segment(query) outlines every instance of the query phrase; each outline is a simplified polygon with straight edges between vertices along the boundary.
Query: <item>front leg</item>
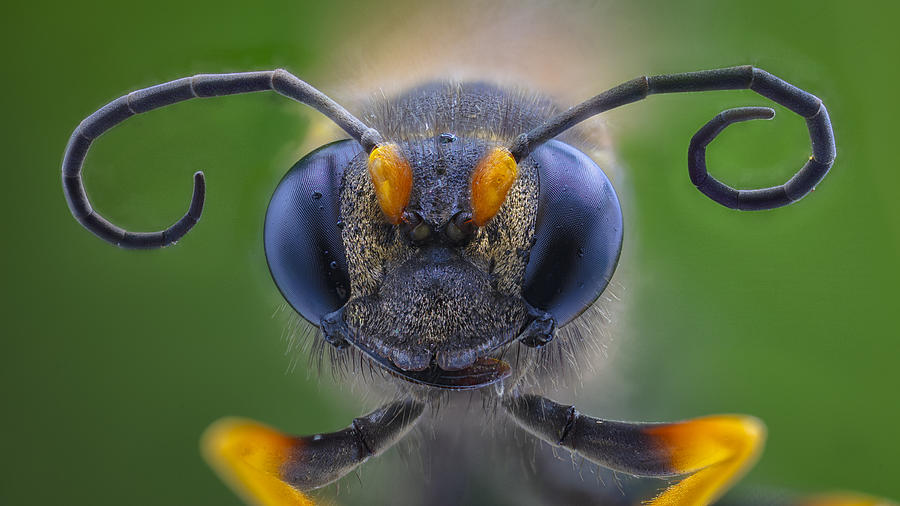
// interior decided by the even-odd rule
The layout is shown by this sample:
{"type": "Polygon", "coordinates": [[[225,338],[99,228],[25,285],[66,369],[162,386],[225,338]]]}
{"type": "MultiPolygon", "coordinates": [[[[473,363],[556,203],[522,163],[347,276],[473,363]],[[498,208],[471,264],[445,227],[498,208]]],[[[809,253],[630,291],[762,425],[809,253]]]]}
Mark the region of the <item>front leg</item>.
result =
{"type": "Polygon", "coordinates": [[[390,403],[364,417],[357,418],[345,429],[331,433],[302,437],[289,436],[254,421],[234,418],[219,420],[204,433],[202,445],[205,458],[225,482],[249,504],[261,506],[310,506],[314,504],[303,492],[324,486],[342,477],[372,456],[376,456],[393,445],[409,431],[422,414],[424,405],[414,400],[403,400],[390,403]]]}
{"type": "Polygon", "coordinates": [[[677,423],[631,423],[604,420],[583,415],[572,406],[565,406],[536,395],[512,393],[502,401],[506,411],[522,428],[546,442],[568,449],[601,466],[637,476],[658,477],[688,476],[667,488],[648,504],[655,506],[678,506],[707,505],[719,498],[756,462],[765,438],[765,427],[757,418],[740,415],[724,415],[704,417],[677,423]]]}

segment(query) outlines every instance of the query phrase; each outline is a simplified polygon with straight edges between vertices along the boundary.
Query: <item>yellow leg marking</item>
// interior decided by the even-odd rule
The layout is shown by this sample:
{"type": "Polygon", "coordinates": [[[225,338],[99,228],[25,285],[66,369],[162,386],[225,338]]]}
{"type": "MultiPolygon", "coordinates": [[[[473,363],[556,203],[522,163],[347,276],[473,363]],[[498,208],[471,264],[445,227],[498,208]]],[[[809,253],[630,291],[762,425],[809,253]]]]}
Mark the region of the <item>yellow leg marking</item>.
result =
{"type": "Polygon", "coordinates": [[[756,418],[739,415],[721,415],[701,418],[684,422],[655,426],[645,429],[646,433],[658,439],[660,443],[670,454],[672,467],[678,474],[691,474],[667,489],[649,503],[653,506],[696,506],[707,505],[719,498],[755,464],[764,443],[766,432],[764,424],[756,418]]]}
{"type": "Polygon", "coordinates": [[[247,503],[256,506],[313,506],[315,502],[280,479],[280,470],[298,443],[297,439],[285,435],[265,425],[249,420],[233,418],[226,418],[216,422],[205,431],[201,441],[202,452],[208,464],[214,469],[221,479],[247,503]]]}
{"type": "Polygon", "coordinates": [[[884,499],[848,493],[837,493],[818,496],[799,501],[798,506],[897,506],[897,503],[884,499]]]}

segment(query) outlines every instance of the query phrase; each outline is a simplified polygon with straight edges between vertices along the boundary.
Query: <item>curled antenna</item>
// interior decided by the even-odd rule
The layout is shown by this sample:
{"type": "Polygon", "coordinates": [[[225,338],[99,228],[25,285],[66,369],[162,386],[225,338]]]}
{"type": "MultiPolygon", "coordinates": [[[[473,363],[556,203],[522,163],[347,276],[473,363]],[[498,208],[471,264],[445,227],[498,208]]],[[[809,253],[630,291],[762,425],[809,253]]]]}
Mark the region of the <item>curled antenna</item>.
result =
{"type": "Polygon", "coordinates": [[[775,110],[759,107],[729,109],[719,114],[697,132],[690,143],[688,161],[690,178],[698,189],[713,200],[729,208],[744,210],[762,210],[784,206],[800,199],[812,190],[824,177],[832,165],[836,155],[833,133],[827,110],[819,98],[794,86],[763,70],[750,66],[742,66],[713,70],[636,78],[602,93],[551,118],[543,124],[519,136],[509,149],[517,162],[527,157],[537,147],[575,125],[595,115],[645,98],[653,94],[739,89],[749,89],[776,102],[805,118],[811,141],[812,155],[801,169],[785,184],[763,189],[737,190],[719,181],[708,173],[705,160],[706,146],[730,124],[751,119],[772,119],[775,110]]]}
{"type": "Polygon", "coordinates": [[[219,96],[271,90],[304,104],[312,106],[336,123],[369,152],[383,140],[376,130],[369,127],[323,93],[285,70],[268,71],[222,74],[203,74],[184,78],[136,91],[112,101],[89,116],[76,127],[67,146],[62,165],[63,188],[72,214],[83,226],[100,238],[123,248],[147,249],[164,247],[173,244],[186,234],[200,218],[205,198],[205,180],[202,172],[195,173],[192,199],[187,213],[173,225],[163,231],[146,233],[130,232],[112,224],[93,209],[83,186],[81,169],[91,143],[103,133],[131,116],[193,98],[219,96]]]}

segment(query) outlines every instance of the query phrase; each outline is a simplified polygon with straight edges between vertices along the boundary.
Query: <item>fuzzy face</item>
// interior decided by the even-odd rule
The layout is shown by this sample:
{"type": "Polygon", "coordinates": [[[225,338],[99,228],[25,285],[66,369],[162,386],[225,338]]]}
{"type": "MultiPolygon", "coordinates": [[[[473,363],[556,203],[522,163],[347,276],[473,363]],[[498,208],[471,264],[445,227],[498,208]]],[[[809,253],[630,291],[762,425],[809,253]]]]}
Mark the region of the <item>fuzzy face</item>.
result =
{"type": "Polygon", "coordinates": [[[451,142],[406,142],[401,145],[413,169],[413,189],[407,211],[416,213],[428,229],[427,241],[411,242],[402,226],[389,225],[380,211],[363,157],[356,158],[345,173],[341,202],[341,216],[346,225],[342,234],[351,282],[351,298],[345,309],[345,320],[355,337],[353,341],[408,371],[422,371],[434,362],[443,370],[460,370],[515,338],[527,322],[528,308],[521,295],[524,272],[533,238],[538,190],[534,166],[524,165],[500,212],[466,243],[458,244],[446,232],[454,216],[469,209],[470,180],[473,168],[489,146],[486,142],[453,136],[451,142]]]}
{"type": "Polygon", "coordinates": [[[398,143],[413,170],[413,187],[407,211],[419,216],[428,231],[424,241],[411,241],[404,224],[392,226],[381,213],[363,155],[356,157],[345,169],[340,198],[340,215],[345,225],[342,232],[351,288],[343,318],[356,345],[405,371],[420,371],[434,365],[448,372],[463,369],[514,340],[534,316],[522,296],[524,274],[534,237],[539,194],[537,169],[529,160],[519,164],[519,174],[498,214],[464,242],[455,241],[447,228],[457,214],[470,211],[470,186],[474,167],[490,148],[508,141],[515,134],[545,118],[550,107],[536,100],[514,100],[512,94],[487,85],[436,84],[422,87],[383,105],[391,114],[370,113],[369,117],[407,118],[403,122],[377,126],[389,140],[398,143]],[[421,132],[409,125],[422,124],[421,132]]]}

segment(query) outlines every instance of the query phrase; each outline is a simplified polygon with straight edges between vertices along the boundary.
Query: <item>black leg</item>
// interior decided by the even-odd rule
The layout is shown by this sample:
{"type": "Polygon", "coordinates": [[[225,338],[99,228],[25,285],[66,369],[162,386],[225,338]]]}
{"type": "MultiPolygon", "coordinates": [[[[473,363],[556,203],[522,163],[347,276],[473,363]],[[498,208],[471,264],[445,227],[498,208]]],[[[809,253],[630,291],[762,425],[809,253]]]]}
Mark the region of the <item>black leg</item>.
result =
{"type": "Polygon", "coordinates": [[[655,506],[706,505],[717,499],[754,464],[765,438],[765,428],[759,420],[746,416],[733,415],[713,416],[675,423],[656,424],[610,421],[583,415],[573,406],[565,406],[536,395],[513,393],[502,401],[506,411],[522,428],[544,441],[570,450],[603,467],[638,476],[657,477],[688,476],[665,490],[648,504],[655,506]]]}
{"type": "Polygon", "coordinates": [[[293,506],[313,503],[302,493],[326,485],[342,477],[372,456],[377,456],[400,440],[423,414],[423,404],[412,400],[394,401],[364,417],[354,419],[350,426],[337,432],[301,437],[288,436],[254,421],[235,419],[223,419],[209,428],[203,438],[204,455],[223,480],[250,503],[271,506],[293,506]]]}

